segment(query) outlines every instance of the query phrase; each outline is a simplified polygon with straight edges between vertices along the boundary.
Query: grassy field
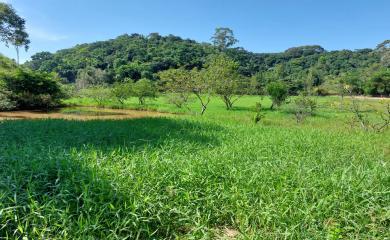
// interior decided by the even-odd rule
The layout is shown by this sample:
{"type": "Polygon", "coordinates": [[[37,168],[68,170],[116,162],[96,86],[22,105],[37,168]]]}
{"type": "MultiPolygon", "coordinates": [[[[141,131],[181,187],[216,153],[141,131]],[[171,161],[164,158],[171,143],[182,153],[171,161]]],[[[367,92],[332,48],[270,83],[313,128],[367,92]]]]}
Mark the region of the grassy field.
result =
{"type": "MultiPolygon", "coordinates": [[[[390,239],[390,131],[379,134],[351,128],[348,123],[352,114],[340,109],[338,97],[318,98],[319,108],[316,114],[300,124],[296,123],[288,105],[276,111],[265,110],[265,119],[258,124],[253,123],[253,107],[260,98],[243,97],[232,111],[226,111],[221,101],[214,98],[205,115],[183,114],[167,117],[120,120],[71,121],[67,120],[21,120],[0,122],[0,238],[57,239],[286,239],[390,239]]],[[[185,112],[167,104],[163,97],[148,104],[148,109],[169,112],[185,112]]],[[[378,100],[366,100],[364,110],[371,115],[370,109],[381,109],[378,100]]],[[[70,99],[66,104],[93,105],[89,99],[70,99]]],[[[137,108],[135,99],[127,102],[126,107],[137,108]]],[[[268,98],[261,100],[266,107],[271,104],[268,98]]],[[[198,110],[195,101],[190,108],[198,110]]],[[[107,108],[116,104],[107,102],[107,108]]]]}

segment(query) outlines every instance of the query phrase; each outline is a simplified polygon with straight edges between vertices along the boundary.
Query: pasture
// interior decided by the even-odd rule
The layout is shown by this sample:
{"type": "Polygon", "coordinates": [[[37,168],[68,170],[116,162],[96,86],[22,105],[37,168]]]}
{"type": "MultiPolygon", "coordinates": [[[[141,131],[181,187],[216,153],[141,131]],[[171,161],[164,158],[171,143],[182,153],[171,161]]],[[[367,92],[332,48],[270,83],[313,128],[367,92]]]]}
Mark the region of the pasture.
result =
{"type": "MultiPolygon", "coordinates": [[[[390,239],[390,160],[389,156],[390,142],[389,130],[382,133],[367,132],[349,124],[352,114],[347,111],[349,99],[342,108],[338,97],[318,98],[318,111],[301,123],[296,123],[287,104],[274,111],[268,110],[270,99],[245,96],[237,102],[233,110],[227,111],[220,99],[214,98],[203,117],[171,106],[162,97],[148,103],[146,109],[163,112],[180,113],[175,115],[118,120],[92,120],[88,121],[53,119],[33,120],[9,120],[0,122],[0,236],[12,238],[43,239],[327,239],[390,239]],[[253,107],[257,101],[263,102],[265,117],[257,125],[253,121],[253,107]]],[[[375,119],[373,111],[382,109],[380,100],[365,99],[363,111],[375,119]]],[[[87,99],[69,99],[66,104],[90,106],[95,104],[87,99]]],[[[137,108],[136,100],[127,100],[125,108],[137,108]]],[[[193,101],[189,106],[195,113],[200,107],[193,101]]],[[[106,108],[117,107],[114,102],[105,102],[106,108]]]]}

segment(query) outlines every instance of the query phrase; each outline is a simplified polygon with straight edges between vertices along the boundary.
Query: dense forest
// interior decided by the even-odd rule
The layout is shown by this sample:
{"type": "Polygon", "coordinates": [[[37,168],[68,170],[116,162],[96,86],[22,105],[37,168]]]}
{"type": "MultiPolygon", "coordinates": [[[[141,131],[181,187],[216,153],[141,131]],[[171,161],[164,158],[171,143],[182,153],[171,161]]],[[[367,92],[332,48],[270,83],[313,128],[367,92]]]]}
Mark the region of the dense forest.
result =
{"type": "MultiPolygon", "coordinates": [[[[189,70],[195,68],[203,68],[209,56],[219,53],[221,49],[213,43],[199,43],[193,40],[185,39],[172,35],[162,36],[157,33],[153,33],[146,36],[136,34],[128,35],[126,34],[110,40],[78,45],[69,49],[60,50],[55,53],[41,52],[32,56],[32,60],[24,64],[30,69],[48,72],[56,72],[67,83],[77,83],[77,79],[84,75],[95,76],[102,76],[104,82],[108,83],[119,82],[129,78],[135,81],[145,78],[157,81],[159,77],[158,72],[173,68],[183,68],[189,70]]],[[[381,51],[377,49],[369,49],[329,51],[318,45],[292,47],[281,53],[253,53],[239,47],[231,47],[223,50],[227,55],[239,64],[238,71],[243,77],[251,77],[264,86],[273,81],[282,80],[288,85],[291,94],[296,94],[304,88],[308,79],[319,94],[338,94],[334,87],[343,77],[354,86],[356,94],[378,94],[377,92],[366,88],[368,77],[384,68],[381,64],[381,51]]],[[[381,94],[388,94],[387,90],[381,94]]]]}

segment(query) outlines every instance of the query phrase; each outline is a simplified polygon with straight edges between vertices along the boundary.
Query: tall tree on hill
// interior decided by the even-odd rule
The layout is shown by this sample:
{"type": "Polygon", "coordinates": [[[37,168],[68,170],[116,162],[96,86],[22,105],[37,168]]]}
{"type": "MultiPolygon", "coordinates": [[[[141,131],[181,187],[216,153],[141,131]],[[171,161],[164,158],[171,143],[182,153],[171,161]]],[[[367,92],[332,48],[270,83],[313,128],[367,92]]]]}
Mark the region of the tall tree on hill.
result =
{"type": "Polygon", "coordinates": [[[214,45],[221,51],[222,51],[232,46],[237,43],[238,43],[238,41],[234,36],[233,30],[229,29],[231,28],[218,27],[220,28],[216,28],[215,32],[211,39],[214,45]]]}
{"type": "Polygon", "coordinates": [[[25,29],[25,20],[19,16],[17,14],[15,10],[11,5],[4,3],[0,3],[0,36],[1,40],[6,44],[7,48],[10,44],[14,46],[17,54],[17,62],[19,65],[19,51],[20,47],[24,47],[27,52],[30,42],[28,34],[25,29]]]}
{"type": "Polygon", "coordinates": [[[385,40],[385,41],[379,44],[378,43],[377,49],[381,54],[381,63],[386,67],[390,67],[390,40],[385,40]]]}

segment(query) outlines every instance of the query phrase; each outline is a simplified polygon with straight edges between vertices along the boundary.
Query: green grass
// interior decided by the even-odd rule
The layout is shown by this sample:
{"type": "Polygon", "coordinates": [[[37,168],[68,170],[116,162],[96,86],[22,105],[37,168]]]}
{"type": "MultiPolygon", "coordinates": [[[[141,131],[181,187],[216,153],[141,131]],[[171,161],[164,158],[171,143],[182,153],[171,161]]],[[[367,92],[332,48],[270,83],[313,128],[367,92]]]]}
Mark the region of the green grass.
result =
{"type": "MultiPolygon", "coordinates": [[[[277,111],[267,111],[265,120],[256,126],[251,120],[254,114],[251,110],[258,98],[245,97],[238,102],[234,111],[226,111],[220,101],[214,99],[204,117],[189,114],[170,117],[112,121],[21,120],[0,122],[0,238],[61,239],[207,239],[227,237],[224,228],[236,232],[238,239],[354,239],[390,239],[390,164],[389,160],[390,132],[379,134],[349,128],[347,122],[351,115],[337,107],[338,98],[319,98],[320,107],[316,115],[307,119],[303,124],[297,124],[286,106],[277,111]]],[[[173,112],[179,111],[160,98],[147,106],[152,109],[173,112]]],[[[90,105],[89,100],[72,99],[67,103],[90,105]]],[[[125,107],[134,108],[136,101],[130,100],[125,107]]],[[[380,104],[372,100],[373,107],[379,109],[380,104]]],[[[269,104],[269,99],[263,99],[264,105],[269,104]]]]}

